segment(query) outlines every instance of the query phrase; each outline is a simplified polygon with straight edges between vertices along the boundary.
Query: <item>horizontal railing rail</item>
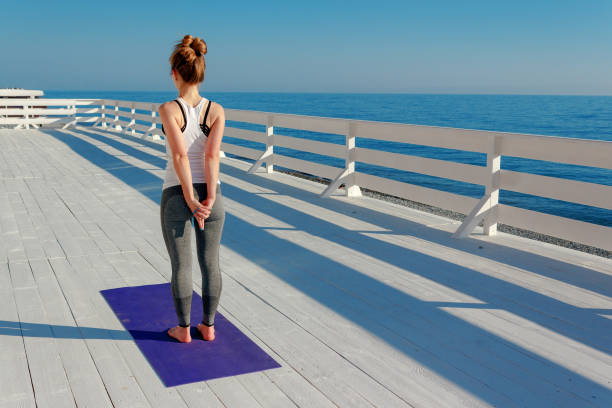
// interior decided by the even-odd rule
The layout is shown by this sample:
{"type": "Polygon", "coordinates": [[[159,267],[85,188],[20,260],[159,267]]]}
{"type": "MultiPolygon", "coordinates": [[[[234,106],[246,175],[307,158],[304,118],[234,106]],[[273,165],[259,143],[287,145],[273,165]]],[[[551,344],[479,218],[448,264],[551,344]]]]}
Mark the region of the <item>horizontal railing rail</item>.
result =
{"type": "MultiPolygon", "coordinates": [[[[98,108],[82,108],[85,106],[90,106],[95,105],[100,101],[95,99],[60,99],[28,98],[0,98],[0,126],[7,126],[15,128],[21,128],[38,127],[44,125],[56,125],[67,124],[75,120],[77,115],[85,113],[94,114],[98,113],[98,108]]],[[[89,119],[81,117],[81,122],[88,121],[89,119]]]]}
{"type": "MultiPolygon", "coordinates": [[[[361,187],[465,214],[465,219],[453,236],[465,238],[482,220],[484,235],[494,235],[500,223],[612,251],[612,228],[600,225],[498,203],[500,189],[612,210],[612,186],[500,169],[501,155],[607,169],[612,169],[612,142],[572,138],[438,127],[393,123],[226,109],[226,118],[231,122],[226,126],[225,136],[264,145],[263,149],[245,146],[224,140],[221,147],[223,152],[254,160],[248,171],[252,173],[263,165],[270,174],[276,165],[328,179],[330,184],[320,193],[325,198],[343,184],[346,196],[361,196],[361,187]],[[354,170],[357,162],[485,186],[485,194],[479,199],[354,170]],[[486,154],[486,167],[355,146],[356,138],[425,146],[486,154]],[[344,136],[344,145],[277,133],[276,127],[344,136]],[[343,168],[281,154],[275,146],[344,160],[343,168]],[[260,126],[262,132],[246,129],[238,123],[260,126]]],[[[43,113],[36,107],[45,106],[50,115],[69,115],[64,127],[84,121],[94,122],[94,126],[157,140],[163,138],[157,103],[110,100],[70,100],[24,99],[17,104],[12,99],[8,108],[3,108],[0,100],[0,124],[5,114],[26,116],[29,124],[44,123],[28,116],[43,113]]]]}

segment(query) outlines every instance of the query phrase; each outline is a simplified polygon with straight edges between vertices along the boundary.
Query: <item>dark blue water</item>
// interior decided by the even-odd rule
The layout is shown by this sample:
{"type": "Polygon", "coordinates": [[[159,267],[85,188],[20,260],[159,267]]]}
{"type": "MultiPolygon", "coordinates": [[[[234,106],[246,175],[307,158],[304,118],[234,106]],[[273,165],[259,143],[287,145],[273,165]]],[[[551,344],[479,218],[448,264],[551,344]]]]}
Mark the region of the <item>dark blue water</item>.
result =
{"type": "MultiPolygon", "coordinates": [[[[612,141],[612,96],[471,95],[411,94],[305,94],[283,93],[207,93],[202,94],[222,104],[226,108],[415,124],[568,137],[612,141]]],[[[612,211],[599,208],[523,194],[506,190],[500,190],[501,203],[612,227],[612,211]]],[[[612,170],[502,156],[501,168],[512,170],[583,181],[612,186],[612,170]]],[[[477,198],[485,194],[483,186],[366,164],[357,162],[355,167],[359,171],[477,198]]],[[[483,166],[486,166],[486,156],[482,154],[369,139],[357,139],[357,146],[483,166]]],[[[46,97],[69,98],[100,98],[155,102],[162,102],[177,97],[174,92],[46,91],[46,97]]],[[[343,168],[344,160],[283,148],[275,147],[275,151],[290,156],[318,162],[343,168]]],[[[275,128],[276,133],[319,140],[343,145],[345,137],[290,129],[275,128]]],[[[263,149],[263,145],[227,137],[228,142],[263,149]]],[[[228,122],[228,125],[263,131],[263,126],[228,122]]]]}

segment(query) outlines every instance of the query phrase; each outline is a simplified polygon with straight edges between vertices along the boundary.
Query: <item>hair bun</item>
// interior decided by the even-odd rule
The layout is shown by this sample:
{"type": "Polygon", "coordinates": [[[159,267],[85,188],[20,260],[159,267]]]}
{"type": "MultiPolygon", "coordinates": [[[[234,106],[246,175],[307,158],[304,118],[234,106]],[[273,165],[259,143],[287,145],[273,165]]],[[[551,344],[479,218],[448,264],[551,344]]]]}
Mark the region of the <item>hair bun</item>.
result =
{"type": "Polygon", "coordinates": [[[186,47],[190,47],[193,41],[193,36],[191,35],[185,35],[182,40],[180,44],[180,46],[186,47]]]}
{"type": "Polygon", "coordinates": [[[193,50],[194,49],[196,56],[200,57],[201,56],[206,54],[207,52],[207,47],[206,42],[202,39],[198,37],[196,37],[192,42],[190,46],[193,50]]]}

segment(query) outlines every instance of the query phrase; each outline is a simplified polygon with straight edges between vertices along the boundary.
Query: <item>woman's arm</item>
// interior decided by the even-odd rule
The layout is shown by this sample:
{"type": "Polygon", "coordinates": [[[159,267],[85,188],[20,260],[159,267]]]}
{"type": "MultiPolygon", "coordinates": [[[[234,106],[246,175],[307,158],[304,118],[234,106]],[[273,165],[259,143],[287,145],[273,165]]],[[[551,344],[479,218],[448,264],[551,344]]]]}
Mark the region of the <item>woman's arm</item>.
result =
{"type": "Polygon", "coordinates": [[[207,182],[207,190],[208,198],[211,198],[213,203],[216,196],[216,190],[219,177],[220,152],[220,148],[224,131],[225,121],[224,108],[220,105],[216,103],[214,105],[214,121],[207,139],[205,155],[205,175],[207,182]]]}
{"type": "Polygon", "coordinates": [[[166,140],[170,147],[172,154],[173,165],[181,184],[184,197],[192,212],[198,207],[197,214],[208,216],[209,210],[196,200],[193,189],[191,172],[185,144],[178,124],[175,118],[178,114],[178,111],[174,110],[170,101],[161,105],[158,111],[164,127],[166,140]]]}

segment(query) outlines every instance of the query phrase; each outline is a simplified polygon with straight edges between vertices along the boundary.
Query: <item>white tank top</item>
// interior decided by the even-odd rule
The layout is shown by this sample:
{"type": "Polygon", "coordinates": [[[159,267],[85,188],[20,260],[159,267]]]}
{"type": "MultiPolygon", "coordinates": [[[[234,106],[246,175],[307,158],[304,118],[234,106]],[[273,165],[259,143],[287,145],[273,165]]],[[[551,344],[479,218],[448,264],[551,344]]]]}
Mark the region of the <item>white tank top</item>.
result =
{"type": "MultiPolygon", "coordinates": [[[[200,126],[200,119],[202,116],[202,111],[208,104],[208,100],[204,98],[194,107],[187,103],[182,97],[177,98],[184,113],[185,125],[184,131],[182,132],[189,161],[192,179],[192,183],[206,183],[205,170],[205,154],[207,138],[200,126]]],[[[180,185],[180,181],[174,167],[171,148],[166,141],[166,157],[167,161],[162,189],[176,185],[180,185]]],[[[221,184],[220,179],[217,184],[221,184]]]]}

